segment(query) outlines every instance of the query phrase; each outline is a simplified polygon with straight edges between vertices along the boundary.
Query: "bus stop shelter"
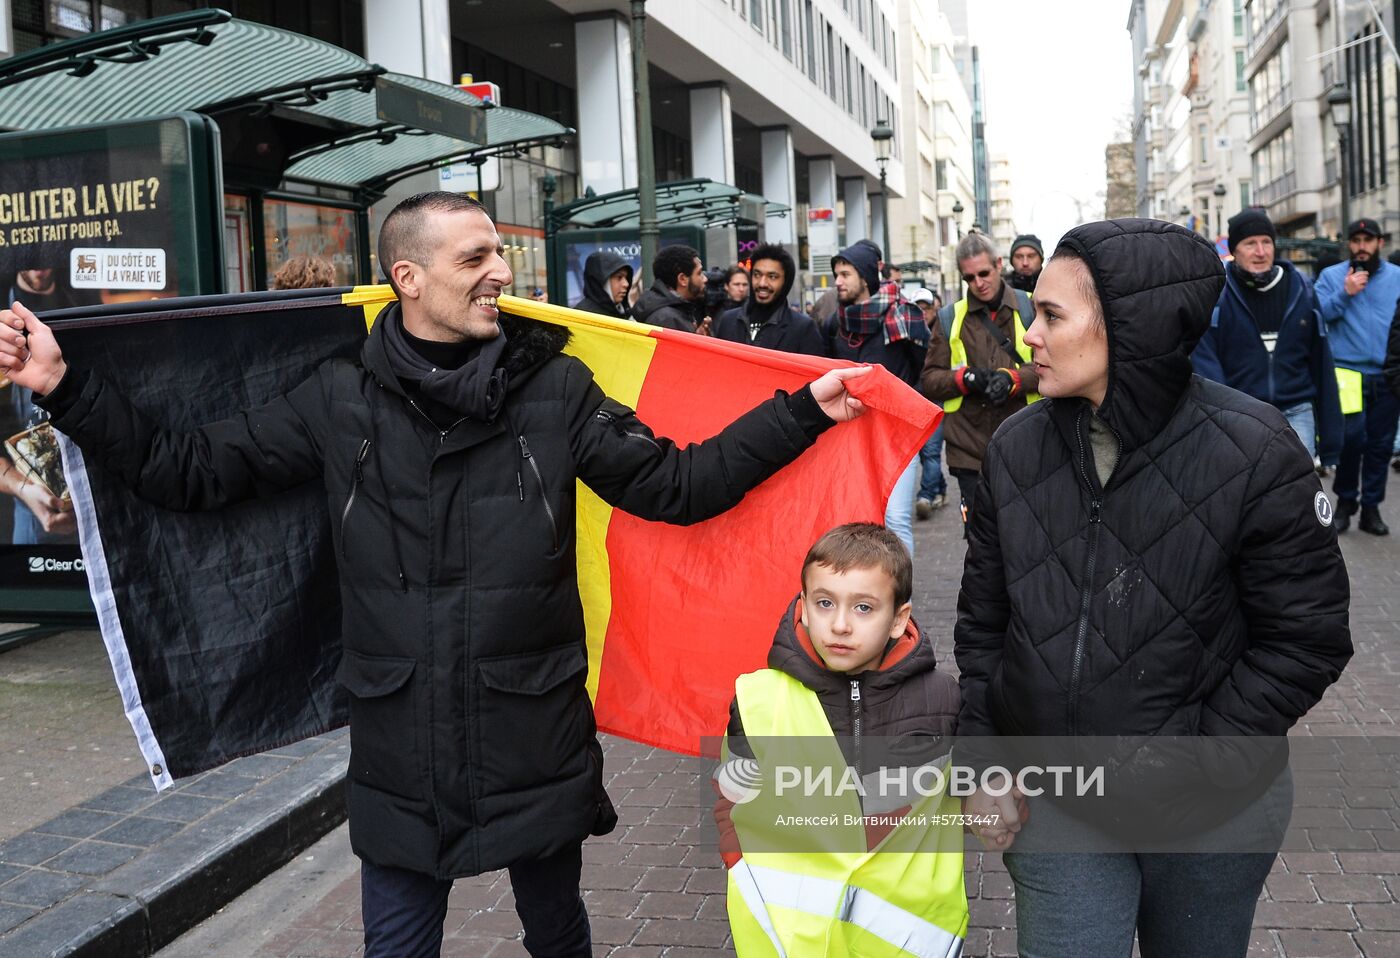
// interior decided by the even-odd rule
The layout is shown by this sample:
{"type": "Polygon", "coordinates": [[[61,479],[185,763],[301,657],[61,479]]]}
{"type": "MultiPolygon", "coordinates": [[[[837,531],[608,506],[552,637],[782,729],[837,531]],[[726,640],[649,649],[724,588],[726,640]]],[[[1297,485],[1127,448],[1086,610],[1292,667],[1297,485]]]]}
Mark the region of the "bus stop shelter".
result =
{"type": "Polygon", "coordinates": [[[339,284],[372,283],[375,267],[369,246],[368,207],[402,178],[459,162],[471,162],[561,143],[575,131],[545,117],[488,103],[447,84],[390,72],[330,43],[235,18],[223,10],[199,10],[140,22],[44,47],[0,62],[0,131],[67,130],[191,112],[208,117],[217,125],[221,166],[216,194],[223,201],[223,249],[199,248],[198,256],[223,259],[223,287],[198,290],[207,293],[266,288],[268,276],[282,260],[301,251],[321,253],[336,265],[339,284]]]}

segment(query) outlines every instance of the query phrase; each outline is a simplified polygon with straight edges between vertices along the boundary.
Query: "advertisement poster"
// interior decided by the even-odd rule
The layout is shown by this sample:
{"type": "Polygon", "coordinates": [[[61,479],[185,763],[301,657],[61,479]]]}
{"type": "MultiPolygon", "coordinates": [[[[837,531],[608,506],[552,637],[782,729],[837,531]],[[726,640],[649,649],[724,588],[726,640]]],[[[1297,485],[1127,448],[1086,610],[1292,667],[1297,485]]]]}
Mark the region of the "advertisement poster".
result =
{"type": "MultiPolygon", "coordinates": [[[[208,228],[221,222],[220,188],[217,161],[217,140],[200,117],[182,115],[105,127],[0,135],[0,294],[6,307],[18,301],[41,315],[58,310],[215,292],[223,271],[221,234],[208,228]]],[[[0,379],[0,589],[71,588],[86,584],[73,511],[56,437],[29,391],[0,379]]]]}
{"type": "MultiPolygon", "coordinates": [[[[642,274],[640,239],[635,229],[565,231],[556,235],[554,242],[562,247],[565,288],[564,304],[572,306],[584,296],[584,268],[588,257],[597,251],[606,250],[614,253],[632,266],[634,279],[642,274]]],[[[659,248],[674,245],[688,245],[700,249],[703,262],[703,243],[695,229],[662,229],[659,248]]]]}

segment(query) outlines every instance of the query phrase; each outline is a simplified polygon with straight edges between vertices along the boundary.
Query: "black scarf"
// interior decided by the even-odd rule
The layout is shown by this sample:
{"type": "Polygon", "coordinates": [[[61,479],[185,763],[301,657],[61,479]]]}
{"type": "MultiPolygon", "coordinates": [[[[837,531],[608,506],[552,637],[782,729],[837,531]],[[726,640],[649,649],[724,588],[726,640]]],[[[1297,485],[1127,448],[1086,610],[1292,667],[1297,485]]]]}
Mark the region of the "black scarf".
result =
{"type": "Polygon", "coordinates": [[[395,375],[401,379],[419,383],[420,392],[426,397],[462,414],[489,423],[500,413],[506,391],[508,374],[498,366],[506,345],[505,332],[499,332],[495,338],[485,342],[476,356],[456,370],[439,369],[419,354],[406,340],[400,310],[386,311],[384,337],[386,354],[395,375]]]}

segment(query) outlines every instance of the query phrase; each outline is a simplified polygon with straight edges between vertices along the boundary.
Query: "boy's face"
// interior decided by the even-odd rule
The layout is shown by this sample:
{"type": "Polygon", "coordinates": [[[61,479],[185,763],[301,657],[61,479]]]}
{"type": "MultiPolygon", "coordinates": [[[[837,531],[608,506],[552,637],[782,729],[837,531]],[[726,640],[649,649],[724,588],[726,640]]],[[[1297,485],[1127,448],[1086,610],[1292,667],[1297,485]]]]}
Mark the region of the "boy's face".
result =
{"type": "Polygon", "coordinates": [[[878,666],[890,640],[903,635],[911,613],[911,603],[895,606],[894,584],[890,576],[879,568],[853,568],[839,574],[827,565],[813,564],[804,571],[803,620],[816,651],[826,666],[834,672],[856,674],[878,666]]]}

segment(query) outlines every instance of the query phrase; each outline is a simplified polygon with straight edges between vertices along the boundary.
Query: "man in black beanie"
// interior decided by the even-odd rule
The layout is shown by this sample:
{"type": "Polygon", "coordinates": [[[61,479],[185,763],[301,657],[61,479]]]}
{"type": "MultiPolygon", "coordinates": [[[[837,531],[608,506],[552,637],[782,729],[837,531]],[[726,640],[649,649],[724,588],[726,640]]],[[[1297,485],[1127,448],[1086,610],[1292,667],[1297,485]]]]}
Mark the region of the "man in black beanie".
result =
{"type": "Polygon", "coordinates": [[[1016,237],[1011,247],[1010,255],[1012,270],[1008,279],[1013,288],[1033,293],[1044,262],[1043,245],[1035,234],[1023,234],[1016,237]]]}
{"type": "Polygon", "coordinates": [[[1233,258],[1226,271],[1226,282],[1208,328],[1192,356],[1195,372],[1278,407],[1308,451],[1324,467],[1334,467],[1340,459],[1344,430],[1332,354],[1311,283],[1288,260],[1275,258],[1276,229],[1263,209],[1247,208],[1228,221],[1228,245],[1233,258]]]}

